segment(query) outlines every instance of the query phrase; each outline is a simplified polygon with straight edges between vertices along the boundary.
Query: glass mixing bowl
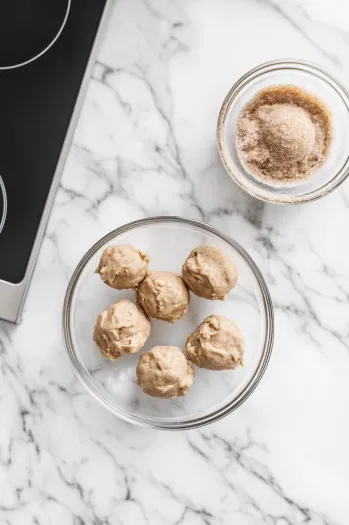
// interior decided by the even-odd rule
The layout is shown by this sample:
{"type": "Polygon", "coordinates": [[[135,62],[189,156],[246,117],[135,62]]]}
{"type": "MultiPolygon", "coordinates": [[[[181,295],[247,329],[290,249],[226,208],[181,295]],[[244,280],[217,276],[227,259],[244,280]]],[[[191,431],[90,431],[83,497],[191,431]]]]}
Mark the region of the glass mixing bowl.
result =
{"type": "Polygon", "coordinates": [[[316,200],[327,195],[347,178],[349,171],[349,92],[341,82],[318,66],[307,62],[291,60],[278,60],[259,65],[242,76],[234,85],[226,96],[219,114],[217,128],[217,139],[219,152],[227,172],[236,183],[249,194],[264,201],[282,204],[298,204],[316,200]],[[237,122],[243,107],[261,90],[272,85],[290,85],[290,84],[303,88],[316,95],[326,103],[332,113],[333,131],[333,139],[328,158],[320,169],[307,179],[293,184],[272,184],[254,177],[244,168],[239,159],[235,143],[237,131],[237,122]]]}
{"type": "Polygon", "coordinates": [[[129,422],[159,429],[185,429],[197,427],[215,421],[231,412],[244,402],[255,388],[262,377],[268,364],[272,349],[274,328],[272,303],[267,286],[257,266],[241,246],[228,236],[212,227],[193,220],[176,217],[156,217],[133,222],[111,232],[95,244],[83,257],[73,274],[66,293],[63,314],[63,329],[66,348],[79,378],[90,393],[104,406],[116,415],[129,422]],[[121,298],[134,299],[134,291],[117,291],[105,285],[95,273],[102,252],[107,245],[130,243],[147,252],[151,259],[150,268],[180,273],[182,264],[193,248],[203,244],[215,245],[223,249],[237,267],[240,279],[226,301],[209,301],[192,295],[189,309],[184,318],[173,324],[151,319],[151,334],[142,352],[156,345],[176,345],[184,350],[187,335],[196,329],[200,322],[213,313],[224,315],[237,322],[245,336],[245,365],[234,371],[216,372],[197,368],[193,385],[186,397],[175,399],[159,399],[146,396],[136,384],[136,368],[140,354],[125,356],[111,362],[101,355],[92,338],[93,330],[98,314],[121,298]]]}

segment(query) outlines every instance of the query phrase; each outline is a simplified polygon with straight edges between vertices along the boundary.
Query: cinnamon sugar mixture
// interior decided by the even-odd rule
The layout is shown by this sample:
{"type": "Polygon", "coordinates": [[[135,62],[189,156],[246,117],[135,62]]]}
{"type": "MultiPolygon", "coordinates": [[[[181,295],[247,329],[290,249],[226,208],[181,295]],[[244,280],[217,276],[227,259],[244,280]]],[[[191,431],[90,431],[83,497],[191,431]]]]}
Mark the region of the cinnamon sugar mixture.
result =
{"type": "Polygon", "coordinates": [[[240,160],[249,173],[263,179],[277,183],[295,182],[310,176],[322,166],[327,157],[332,139],[332,120],[330,112],[326,105],[317,97],[303,89],[292,85],[281,85],[266,88],[259,92],[243,109],[238,121],[238,130],[236,142],[237,149],[240,160]]]}

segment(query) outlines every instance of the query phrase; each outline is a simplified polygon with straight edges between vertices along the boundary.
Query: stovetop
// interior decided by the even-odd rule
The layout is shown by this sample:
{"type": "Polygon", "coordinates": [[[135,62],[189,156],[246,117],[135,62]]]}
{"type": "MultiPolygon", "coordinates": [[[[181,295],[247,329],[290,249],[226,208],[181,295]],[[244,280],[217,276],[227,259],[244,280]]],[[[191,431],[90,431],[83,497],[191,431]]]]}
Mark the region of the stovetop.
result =
{"type": "MultiPolygon", "coordinates": [[[[0,281],[14,284],[23,282],[42,216],[83,78],[107,0],[26,0],[10,0],[11,8],[0,6],[0,68],[7,68],[0,70],[0,145],[0,195],[0,281]],[[16,15],[20,6],[26,6],[23,13],[31,25],[23,29],[23,18],[16,15]],[[4,214],[7,200],[7,214],[1,231],[4,214]],[[19,67],[11,67],[24,62],[27,64],[19,67]],[[22,36],[22,45],[17,44],[22,36]]],[[[2,290],[0,285],[0,317],[4,315],[1,308],[2,290]]]]}

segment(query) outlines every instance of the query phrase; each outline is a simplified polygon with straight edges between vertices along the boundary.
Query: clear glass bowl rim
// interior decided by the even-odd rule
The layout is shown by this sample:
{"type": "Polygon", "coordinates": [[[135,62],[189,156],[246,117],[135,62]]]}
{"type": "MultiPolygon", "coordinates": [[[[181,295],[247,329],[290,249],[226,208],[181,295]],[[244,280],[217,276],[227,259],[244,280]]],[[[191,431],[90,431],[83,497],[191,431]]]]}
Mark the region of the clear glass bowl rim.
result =
{"type": "Polygon", "coordinates": [[[269,72],[288,69],[289,70],[302,71],[313,75],[330,85],[337,93],[345,105],[349,114],[349,92],[343,82],[335,76],[327,71],[317,64],[308,61],[293,59],[279,59],[263,63],[251,69],[238,79],[229,91],[224,100],[219,113],[216,134],[219,153],[224,166],[229,175],[239,187],[252,196],[262,201],[277,204],[301,204],[317,200],[326,196],[336,189],[347,177],[349,173],[349,151],[345,162],[337,173],[322,187],[301,195],[291,197],[285,193],[278,195],[271,190],[260,190],[244,182],[245,177],[241,175],[235,167],[231,165],[229,159],[230,155],[224,139],[224,133],[227,115],[237,96],[244,87],[257,78],[269,72]]]}
{"type": "Polygon", "coordinates": [[[183,217],[171,216],[157,216],[138,220],[128,223],[108,233],[93,245],[82,258],[75,269],[68,285],[64,301],[62,321],[63,329],[63,336],[65,347],[78,377],[89,393],[111,412],[125,421],[141,426],[162,430],[180,430],[196,428],[217,421],[230,413],[240,406],[250,395],[256,387],[264,374],[270,360],[274,337],[274,317],[272,301],[267,285],[258,267],[244,249],[228,235],[217,229],[200,221],[183,217]],[[72,339],[70,322],[72,302],[78,279],[85,266],[101,247],[115,238],[116,236],[141,226],[157,223],[170,223],[172,222],[179,223],[203,229],[219,237],[230,244],[243,258],[252,271],[258,283],[263,303],[265,315],[265,335],[262,354],[254,373],[250,380],[236,398],[232,400],[224,406],[209,414],[196,418],[175,422],[160,422],[147,417],[135,416],[120,408],[104,396],[95,386],[88,373],[80,363],[75,351],[72,339]]]}

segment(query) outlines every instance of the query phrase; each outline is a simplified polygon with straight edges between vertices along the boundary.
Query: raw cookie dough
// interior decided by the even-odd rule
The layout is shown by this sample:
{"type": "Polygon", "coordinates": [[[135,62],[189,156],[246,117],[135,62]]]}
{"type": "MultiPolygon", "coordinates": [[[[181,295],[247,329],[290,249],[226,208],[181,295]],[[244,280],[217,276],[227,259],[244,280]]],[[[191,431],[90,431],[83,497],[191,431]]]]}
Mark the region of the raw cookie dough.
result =
{"type": "Polygon", "coordinates": [[[93,337],[96,344],[105,357],[112,360],[124,355],[137,353],[144,345],[150,334],[150,322],[141,310],[133,303],[126,299],[122,299],[117,303],[112,305],[99,315],[94,331],[93,337]]]}
{"type": "Polygon", "coordinates": [[[118,290],[133,288],[137,286],[146,276],[148,269],[148,263],[150,260],[147,254],[137,249],[130,244],[124,245],[108,246],[103,252],[96,272],[107,285],[118,290]]]}
{"type": "Polygon", "coordinates": [[[234,370],[239,365],[243,365],[244,345],[243,337],[238,327],[234,322],[223,316],[215,315],[211,315],[205,319],[193,333],[189,335],[187,339],[186,350],[188,358],[196,365],[201,368],[205,368],[211,370],[223,370],[230,369],[234,370]]]}
{"type": "Polygon", "coordinates": [[[195,372],[191,363],[187,360],[185,355],[180,348],[173,346],[155,346],[147,352],[141,355],[136,371],[137,377],[137,383],[145,394],[156,397],[167,398],[179,397],[186,395],[192,384],[195,372]]]}
{"type": "Polygon", "coordinates": [[[192,251],[182,267],[182,276],[191,291],[197,296],[212,300],[224,300],[229,292],[237,283],[237,270],[233,264],[224,253],[224,252],[215,246],[199,246],[192,251]]]}
{"type": "Polygon", "coordinates": [[[149,317],[155,318],[171,322],[172,323],[180,319],[186,312],[188,308],[190,298],[188,289],[182,278],[174,273],[161,271],[155,271],[149,273],[142,283],[141,282],[137,290],[137,299],[138,303],[149,317]]]}

